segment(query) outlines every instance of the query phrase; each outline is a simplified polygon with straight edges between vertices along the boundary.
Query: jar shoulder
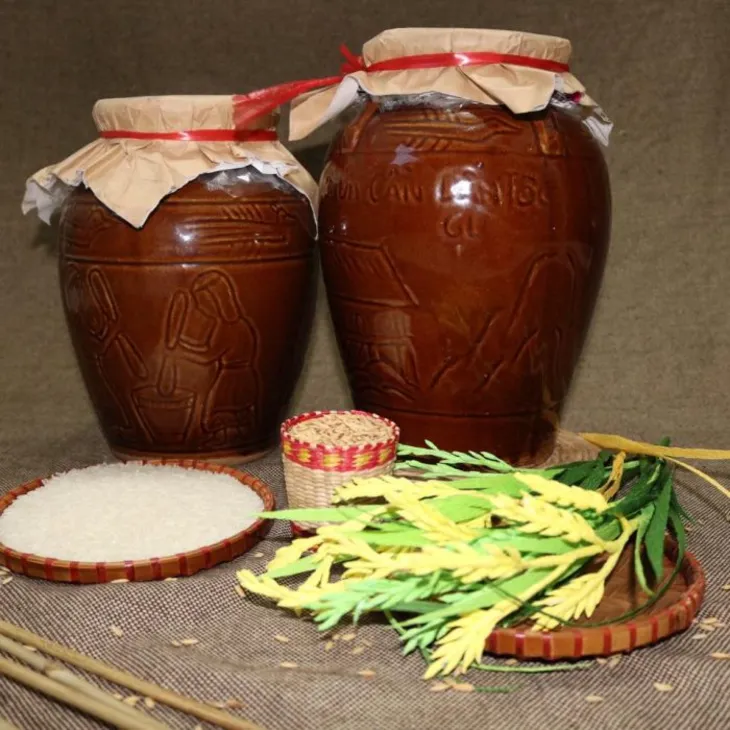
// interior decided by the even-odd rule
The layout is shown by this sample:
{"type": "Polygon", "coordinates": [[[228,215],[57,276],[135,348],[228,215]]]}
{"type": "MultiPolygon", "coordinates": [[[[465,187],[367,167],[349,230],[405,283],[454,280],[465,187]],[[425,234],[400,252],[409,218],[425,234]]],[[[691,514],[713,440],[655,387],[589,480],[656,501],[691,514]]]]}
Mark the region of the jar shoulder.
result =
{"type": "Polygon", "coordinates": [[[474,153],[481,154],[516,154],[534,156],[577,156],[602,158],[601,148],[579,116],[573,113],[553,107],[531,114],[515,115],[504,107],[469,104],[447,107],[424,105],[408,105],[384,109],[371,100],[362,106],[357,114],[342,127],[332,146],[331,155],[388,154],[399,149],[404,152],[445,156],[474,153]]]}
{"type": "Polygon", "coordinates": [[[138,259],[166,261],[205,257],[213,258],[280,256],[311,251],[313,225],[311,208],[305,197],[293,189],[282,189],[280,184],[260,181],[231,185],[211,185],[210,180],[196,179],[164,198],[154,210],[141,228],[134,228],[107,207],[88,189],[79,187],[70,194],[62,209],[59,230],[61,253],[73,257],[99,257],[117,260],[138,259]]]}

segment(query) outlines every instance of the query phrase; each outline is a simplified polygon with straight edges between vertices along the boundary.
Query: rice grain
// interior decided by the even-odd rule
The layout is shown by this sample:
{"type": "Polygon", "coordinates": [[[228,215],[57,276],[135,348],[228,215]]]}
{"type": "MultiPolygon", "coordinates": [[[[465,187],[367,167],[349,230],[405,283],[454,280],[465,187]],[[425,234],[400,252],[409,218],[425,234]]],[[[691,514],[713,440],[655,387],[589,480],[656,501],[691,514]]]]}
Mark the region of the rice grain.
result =
{"type": "Polygon", "coordinates": [[[430,685],[429,691],[434,692],[442,692],[450,689],[450,685],[443,682],[437,682],[430,685]]]}
{"type": "Polygon", "coordinates": [[[127,463],[98,465],[82,469],[74,469],[47,479],[42,486],[19,497],[0,514],[0,542],[14,550],[68,561],[107,562],[142,560],[188,552],[230,538],[252,524],[264,505],[257,493],[230,475],[174,466],[127,463]]]}
{"type": "Polygon", "coordinates": [[[371,416],[353,413],[332,413],[321,415],[298,423],[291,428],[290,433],[291,437],[309,444],[345,447],[362,446],[387,441],[391,436],[391,430],[385,423],[371,416]]]}

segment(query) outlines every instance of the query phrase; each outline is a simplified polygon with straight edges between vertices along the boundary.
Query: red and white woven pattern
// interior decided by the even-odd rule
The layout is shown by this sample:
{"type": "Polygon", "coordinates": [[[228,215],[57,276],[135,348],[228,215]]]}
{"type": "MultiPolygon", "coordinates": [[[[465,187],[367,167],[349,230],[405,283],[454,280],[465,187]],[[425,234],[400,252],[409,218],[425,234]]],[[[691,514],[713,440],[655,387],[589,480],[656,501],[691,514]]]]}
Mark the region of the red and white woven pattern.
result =
{"type": "Polygon", "coordinates": [[[282,451],[285,459],[310,469],[332,472],[349,472],[373,469],[394,460],[399,436],[399,429],[393,422],[378,415],[356,410],[346,411],[331,411],[314,411],[296,416],[286,421],[281,428],[282,451]],[[342,447],[304,442],[291,436],[291,430],[298,424],[332,414],[341,415],[358,415],[373,419],[388,427],[391,436],[385,441],[357,446],[342,447]]]}
{"type": "MultiPolygon", "coordinates": [[[[282,457],[289,508],[330,507],[335,488],[357,477],[366,478],[390,473],[394,466],[399,435],[399,429],[395,423],[378,415],[356,410],[344,411],[315,411],[299,415],[288,420],[281,426],[282,457]],[[330,414],[359,415],[374,419],[387,426],[391,436],[384,441],[356,446],[342,447],[304,442],[291,436],[291,430],[298,424],[330,414]]],[[[298,526],[308,529],[316,529],[318,523],[302,522],[298,526]]]]}

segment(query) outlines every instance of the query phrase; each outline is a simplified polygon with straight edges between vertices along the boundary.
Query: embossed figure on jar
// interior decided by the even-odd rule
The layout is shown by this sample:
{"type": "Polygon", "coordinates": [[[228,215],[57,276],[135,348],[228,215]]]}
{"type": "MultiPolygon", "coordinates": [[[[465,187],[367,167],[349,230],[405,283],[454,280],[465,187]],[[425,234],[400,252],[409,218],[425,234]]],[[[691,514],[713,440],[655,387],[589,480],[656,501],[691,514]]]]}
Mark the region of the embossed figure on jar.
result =
{"type": "Polygon", "coordinates": [[[149,97],[98,102],[94,115],[103,137],[65,162],[42,171],[30,180],[25,204],[45,209],[46,197],[64,199],[60,224],[60,279],[68,325],[84,380],[110,446],[118,457],[179,456],[238,461],[252,459],[273,447],[302,363],[311,312],[314,260],[312,201],[316,198],[316,184],[276,140],[271,117],[254,123],[253,128],[235,128],[234,97],[149,97]],[[74,170],[85,169],[87,189],[80,188],[74,170]],[[187,130],[191,118],[205,120],[206,128],[187,130]],[[178,186],[169,190],[169,170],[177,171],[178,186]],[[148,175],[151,158],[160,165],[159,174],[148,175]],[[117,163],[140,156],[139,166],[117,163]]]}
{"type": "MultiPolygon", "coordinates": [[[[255,431],[260,412],[258,375],[256,369],[259,334],[244,312],[233,282],[224,272],[213,270],[197,276],[189,290],[176,291],[170,302],[165,323],[165,354],[156,384],[135,391],[135,398],[151,432],[157,410],[163,415],[176,404],[189,411],[189,416],[178,420],[200,430],[195,436],[207,447],[213,449],[232,441],[250,439],[255,431]],[[206,383],[205,389],[200,389],[200,383],[206,383]]],[[[156,438],[163,440],[171,433],[164,424],[157,432],[156,438]]],[[[183,438],[190,438],[191,434],[185,433],[183,438]]]]}
{"type": "MultiPolygon", "coordinates": [[[[567,71],[568,41],[524,34],[456,29],[402,29],[385,32],[365,45],[361,70],[352,73],[359,83],[349,119],[332,145],[320,183],[320,236],[323,270],[333,321],[356,407],[381,414],[398,423],[404,443],[421,444],[428,439],[447,449],[490,451],[518,464],[538,463],[550,455],[569,385],[587,332],[603,272],[610,231],[610,195],[608,177],[599,144],[592,132],[603,130],[573,96],[553,93],[556,87],[571,92],[579,84],[567,71]],[[435,54],[420,68],[420,54],[435,54]]],[[[293,126],[315,127],[323,99],[307,99],[293,108],[293,126]]],[[[337,101],[339,108],[353,87],[342,83],[337,101]]]]}
{"type": "Polygon", "coordinates": [[[149,374],[142,356],[132,340],[121,328],[118,305],[103,271],[99,268],[85,269],[70,263],[64,277],[63,295],[69,326],[78,332],[85,342],[85,357],[90,359],[99,375],[99,380],[106,393],[100,402],[101,417],[107,422],[117,438],[131,437],[134,432],[134,409],[128,401],[124,388],[129,381],[140,381],[148,378],[149,374]]]}

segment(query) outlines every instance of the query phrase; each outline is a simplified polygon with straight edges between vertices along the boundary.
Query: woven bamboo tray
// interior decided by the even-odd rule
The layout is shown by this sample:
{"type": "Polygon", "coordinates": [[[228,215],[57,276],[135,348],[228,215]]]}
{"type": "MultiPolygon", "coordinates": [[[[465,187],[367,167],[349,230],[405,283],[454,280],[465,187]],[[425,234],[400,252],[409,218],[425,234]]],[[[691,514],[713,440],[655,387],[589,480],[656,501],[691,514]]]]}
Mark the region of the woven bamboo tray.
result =
{"type": "MultiPolygon", "coordinates": [[[[648,597],[639,589],[633,566],[633,549],[627,549],[608,580],[604,596],[592,617],[580,621],[573,627],[543,632],[530,630],[528,625],[493,630],[486,643],[486,651],[491,654],[527,659],[560,660],[610,655],[632,651],[637,648],[651,645],[687,629],[691,624],[703,600],[705,591],[705,577],[701,565],[692,554],[686,553],[681,568],[666,592],[656,603],[627,620],[620,621],[619,617],[646,604],[648,597]],[[605,624],[596,627],[589,624],[605,624]]],[[[677,549],[675,544],[668,539],[665,556],[665,575],[670,575],[676,565],[677,549]]]]}
{"type": "MultiPolygon", "coordinates": [[[[192,575],[200,571],[237,558],[257,544],[271,523],[260,518],[244,530],[222,541],[187,552],[152,559],[120,562],[83,562],[59,560],[13,550],[0,543],[0,563],[15,573],[51,581],[90,584],[104,583],[116,580],[147,581],[192,575]]],[[[275,510],[275,499],[273,493],[265,483],[249,474],[220,464],[213,464],[195,460],[149,460],[139,462],[145,464],[179,466],[186,468],[230,475],[246,486],[254,490],[264,502],[264,511],[275,510]]],[[[0,514],[17,498],[43,485],[44,478],[39,478],[15,488],[0,499],[0,514]]]]}

